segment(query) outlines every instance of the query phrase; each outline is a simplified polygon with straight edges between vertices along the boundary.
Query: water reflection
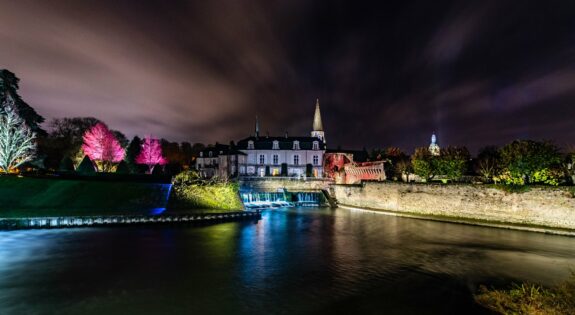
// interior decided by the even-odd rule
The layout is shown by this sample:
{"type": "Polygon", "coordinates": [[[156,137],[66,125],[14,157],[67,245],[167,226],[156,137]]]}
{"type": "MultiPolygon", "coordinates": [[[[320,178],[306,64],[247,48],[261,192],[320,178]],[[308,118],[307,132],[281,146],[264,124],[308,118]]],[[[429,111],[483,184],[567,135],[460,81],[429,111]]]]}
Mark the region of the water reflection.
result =
{"type": "Polygon", "coordinates": [[[309,314],[346,312],[388,314],[422,313],[431,314],[460,313],[483,313],[472,303],[471,294],[479,284],[505,285],[514,280],[528,280],[551,284],[566,277],[575,264],[575,238],[400,218],[365,212],[319,208],[292,208],[265,211],[261,220],[252,222],[236,222],[197,227],[173,227],[102,228],[0,232],[0,314],[157,314],[166,313],[175,314],[206,313],[213,314],[248,313],[252,314],[289,313],[309,314]]]}

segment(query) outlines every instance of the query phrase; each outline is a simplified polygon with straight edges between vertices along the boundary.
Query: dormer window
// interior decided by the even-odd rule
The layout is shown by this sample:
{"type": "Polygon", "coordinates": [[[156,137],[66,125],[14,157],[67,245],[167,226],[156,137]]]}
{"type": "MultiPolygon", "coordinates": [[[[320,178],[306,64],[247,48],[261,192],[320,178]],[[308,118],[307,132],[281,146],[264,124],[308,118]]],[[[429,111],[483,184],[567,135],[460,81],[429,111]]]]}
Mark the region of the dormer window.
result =
{"type": "Polygon", "coordinates": [[[279,150],[279,141],[275,140],[274,142],[273,140],[273,145],[272,149],[277,150],[279,150]]]}
{"type": "Polygon", "coordinates": [[[253,150],[254,148],[254,142],[250,140],[249,142],[248,140],[248,150],[253,150]]]}
{"type": "Polygon", "coordinates": [[[213,156],[213,152],[211,151],[209,151],[209,157],[212,157],[213,156]]]}
{"type": "Polygon", "coordinates": [[[299,141],[294,141],[293,144],[293,150],[300,150],[300,146],[299,141]]]}
{"type": "Polygon", "coordinates": [[[203,157],[203,152],[200,152],[199,155],[201,157],[203,157]]]}
{"type": "Polygon", "coordinates": [[[319,143],[318,141],[314,141],[313,144],[313,150],[319,150],[319,143]]]}

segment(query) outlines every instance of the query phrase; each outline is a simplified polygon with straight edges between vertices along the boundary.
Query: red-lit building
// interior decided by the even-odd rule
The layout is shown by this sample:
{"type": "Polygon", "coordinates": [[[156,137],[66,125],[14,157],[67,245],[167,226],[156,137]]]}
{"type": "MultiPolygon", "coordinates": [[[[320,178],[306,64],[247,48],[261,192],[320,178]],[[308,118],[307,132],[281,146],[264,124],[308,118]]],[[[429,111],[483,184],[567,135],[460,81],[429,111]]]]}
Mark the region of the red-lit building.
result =
{"type": "Polygon", "coordinates": [[[326,151],[324,159],[324,173],[326,177],[333,179],[336,183],[345,184],[354,184],[359,183],[363,180],[380,181],[384,181],[386,178],[384,167],[385,161],[377,161],[371,162],[367,161],[367,154],[362,151],[326,151]]]}

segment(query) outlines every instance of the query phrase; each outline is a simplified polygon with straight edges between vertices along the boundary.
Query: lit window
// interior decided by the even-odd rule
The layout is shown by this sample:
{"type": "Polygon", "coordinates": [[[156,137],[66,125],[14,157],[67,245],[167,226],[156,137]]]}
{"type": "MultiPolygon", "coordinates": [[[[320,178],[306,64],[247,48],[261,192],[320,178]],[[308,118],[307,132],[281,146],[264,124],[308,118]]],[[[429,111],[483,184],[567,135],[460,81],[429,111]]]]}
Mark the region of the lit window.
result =
{"type": "Polygon", "coordinates": [[[316,141],[314,141],[313,144],[313,150],[319,150],[319,143],[316,141]]]}
{"type": "Polygon", "coordinates": [[[319,157],[316,155],[314,155],[313,158],[313,164],[315,165],[319,165],[319,157]]]}
{"type": "Polygon", "coordinates": [[[271,149],[278,150],[279,148],[279,141],[275,140],[274,142],[273,140],[273,148],[271,149]]]}
{"type": "Polygon", "coordinates": [[[293,162],[294,160],[294,165],[299,165],[299,155],[294,155],[293,162]]]}
{"type": "Polygon", "coordinates": [[[279,156],[276,154],[274,155],[273,156],[273,163],[274,165],[278,165],[279,163],[278,164],[279,160],[279,156]]]}
{"type": "Polygon", "coordinates": [[[253,150],[254,148],[254,143],[253,141],[249,141],[248,144],[248,148],[249,150],[253,150]]]}
{"type": "Polygon", "coordinates": [[[294,141],[293,144],[293,150],[300,150],[300,148],[299,141],[294,141]]]}
{"type": "Polygon", "coordinates": [[[259,164],[265,164],[265,155],[259,155],[259,164]]]}

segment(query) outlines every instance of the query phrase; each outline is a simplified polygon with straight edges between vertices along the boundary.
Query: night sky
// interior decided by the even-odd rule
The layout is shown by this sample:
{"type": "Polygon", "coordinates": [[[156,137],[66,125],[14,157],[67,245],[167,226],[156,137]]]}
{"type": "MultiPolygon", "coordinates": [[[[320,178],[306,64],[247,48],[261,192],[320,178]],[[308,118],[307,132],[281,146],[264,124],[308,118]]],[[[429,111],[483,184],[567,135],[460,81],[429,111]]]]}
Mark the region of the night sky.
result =
{"type": "Polygon", "coordinates": [[[252,134],[255,114],[260,117],[262,134],[268,131],[273,135],[307,135],[311,129],[315,100],[319,96],[328,146],[350,148],[398,146],[410,151],[417,146],[427,146],[432,132],[437,132],[440,145],[466,145],[473,151],[487,144],[503,144],[516,138],[549,139],[562,146],[575,143],[575,1],[372,1],[323,1],[297,0],[275,1],[10,1],[0,0],[0,68],[8,68],[21,79],[21,96],[48,120],[54,117],[94,116],[130,136],[151,134],[171,140],[210,143],[237,140],[252,134]]]}

